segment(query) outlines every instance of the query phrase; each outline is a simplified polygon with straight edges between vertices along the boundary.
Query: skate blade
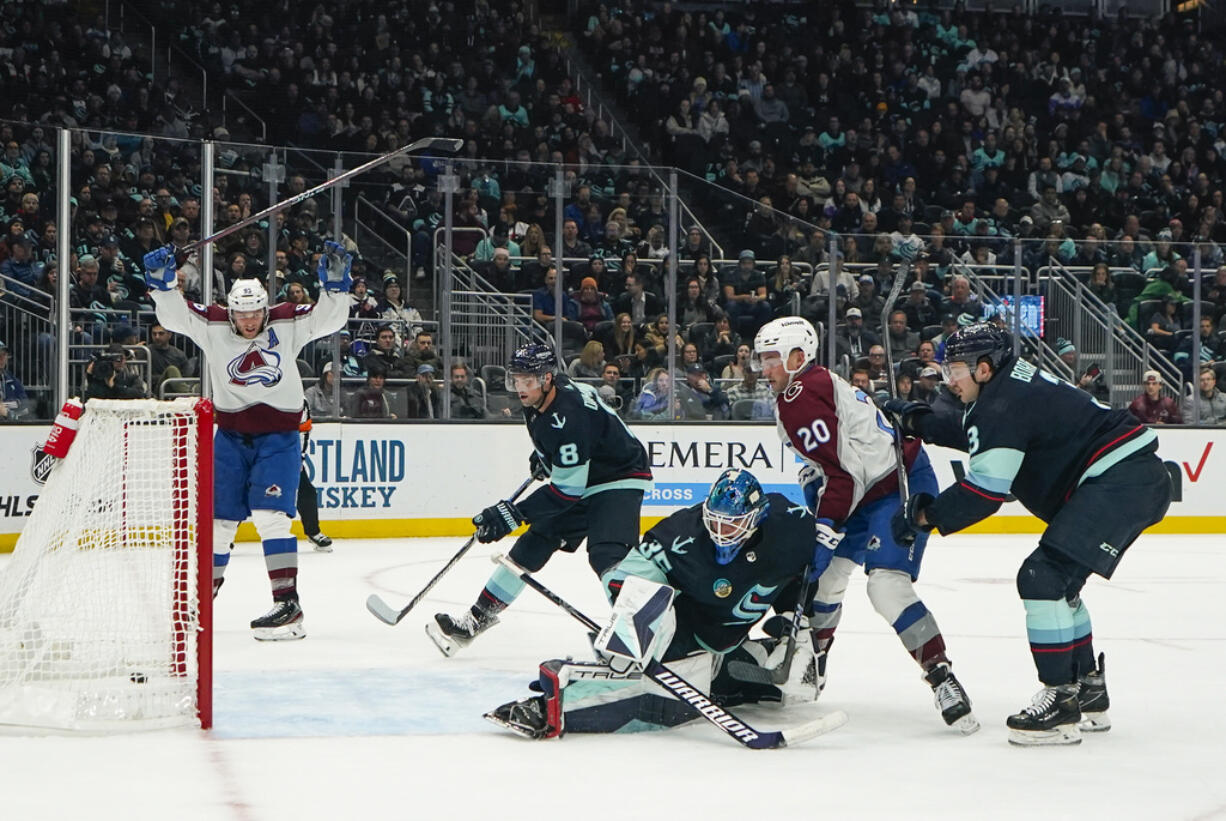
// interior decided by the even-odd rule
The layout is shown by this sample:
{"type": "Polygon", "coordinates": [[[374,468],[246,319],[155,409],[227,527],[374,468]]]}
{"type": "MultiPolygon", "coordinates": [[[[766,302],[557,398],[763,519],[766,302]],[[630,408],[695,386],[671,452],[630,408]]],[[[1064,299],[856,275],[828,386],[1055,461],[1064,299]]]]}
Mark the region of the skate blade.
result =
{"type": "Polygon", "coordinates": [[[498,726],[513,732],[521,737],[531,740],[539,740],[542,736],[538,734],[535,730],[505,720],[497,715],[495,711],[489,711],[483,715],[483,718],[498,726]]]}
{"type": "Polygon", "coordinates": [[[978,731],[981,727],[980,723],[972,712],[959,718],[952,722],[949,726],[957,730],[964,736],[973,734],[978,731]]]}
{"type": "Polygon", "coordinates": [[[448,658],[452,657],[464,645],[443,633],[436,623],[431,622],[425,625],[425,631],[427,635],[443,655],[448,658]]]}
{"type": "Polygon", "coordinates": [[[1018,746],[1073,745],[1081,743],[1081,733],[1077,724],[1069,724],[1043,731],[1030,731],[1010,729],[1008,739],[1009,743],[1018,746]]]}
{"type": "Polygon", "coordinates": [[[315,552],[326,553],[333,553],[333,548],[331,544],[322,545],[315,543],[313,548],[315,552]]]}
{"type": "Polygon", "coordinates": [[[291,624],[273,627],[252,628],[254,638],[259,641],[280,641],[299,640],[306,637],[303,622],[299,621],[291,624]]]}
{"type": "Polygon", "coordinates": [[[1079,728],[1082,732],[1103,732],[1108,731],[1111,727],[1111,721],[1106,711],[1091,713],[1083,712],[1079,728]]]}

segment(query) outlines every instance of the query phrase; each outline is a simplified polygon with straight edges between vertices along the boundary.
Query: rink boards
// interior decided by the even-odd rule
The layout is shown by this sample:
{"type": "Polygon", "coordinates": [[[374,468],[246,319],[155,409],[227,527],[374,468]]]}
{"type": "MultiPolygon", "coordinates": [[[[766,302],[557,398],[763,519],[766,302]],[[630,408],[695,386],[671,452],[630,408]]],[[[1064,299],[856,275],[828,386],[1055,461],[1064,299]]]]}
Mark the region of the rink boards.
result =
{"type": "MultiPolygon", "coordinates": [[[[320,516],[325,532],[335,537],[387,537],[465,535],[472,532],[469,518],[481,508],[509,494],[525,477],[530,446],[524,427],[517,423],[316,423],[306,463],[319,497],[320,516]]],[[[727,467],[749,468],[768,489],[799,498],[796,482],[797,460],[780,444],[773,425],[686,425],[635,425],[633,429],[648,449],[656,482],[643,507],[644,528],[675,510],[698,502],[715,477],[727,467]]],[[[1204,428],[1159,428],[1161,454],[1172,478],[1175,501],[1166,520],[1153,530],[1166,533],[1226,533],[1226,430],[1204,428]]],[[[0,427],[0,550],[10,550],[41,491],[41,470],[35,455],[47,431],[41,426],[0,427]]],[[[971,531],[982,533],[1039,533],[1042,524],[1014,501],[971,531]]],[[[943,488],[965,473],[966,454],[942,448],[928,449],[943,488]]]]}

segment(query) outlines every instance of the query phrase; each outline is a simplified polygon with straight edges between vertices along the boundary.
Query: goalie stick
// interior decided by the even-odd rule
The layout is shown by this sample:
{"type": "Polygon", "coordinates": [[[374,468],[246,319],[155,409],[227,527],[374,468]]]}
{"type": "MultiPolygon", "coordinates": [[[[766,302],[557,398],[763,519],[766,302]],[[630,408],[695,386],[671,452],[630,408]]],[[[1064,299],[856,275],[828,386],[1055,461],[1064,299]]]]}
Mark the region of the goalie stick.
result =
{"type": "Polygon", "coordinates": [[[769,669],[745,661],[733,660],[727,663],[729,674],[739,681],[769,685],[781,685],[787,682],[795,653],[797,637],[800,629],[800,623],[809,604],[808,595],[810,587],[809,577],[811,565],[807,565],[803,572],[801,588],[787,638],[787,645],[784,658],[778,666],[769,669]]]}
{"type": "Polygon", "coordinates": [[[419,140],[382,155],[352,169],[343,172],[312,188],[287,198],[197,241],[193,242],[178,250],[178,254],[189,255],[203,245],[212,243],[237,232],[274,214],[322,192],[342,182],[388,162],[400,155],[418,151],[433,150],[455,153],[463,147],[463,140],[455,138],[429,137],[419,140]]]}
{"type": "MultiPolygon", "coordinates": [[[[447,572],[471,549],[476,539],[475,532],[417,595],[404,607],[398,610],[390,606],[378,594],[371,594],[366,601],[366,607],[375,617],[386,624],[394,626],[404,619],[407,614],[415,607],[447,572]]],[[[514,502],[532,482],[533,478],[529,476],[510,497],[510,501],[514,502]]]]}
{"type": "MultiPolygon", "coordinates": [[[[676,698],[692,707],[705,719],[742,745],[751,749],[772,749],[795,745],[838,728],[848,721],[846,712],[838,710],[792,728],[779,731],[758,731],[718,705],[659,661],[654,660],[644,669],[643,674],[676,698]]],[[[574,618],[590,631],[599,633],[600,627],[596,622],[573,606],[502,554],[494,554],[490,559],[512,572],[529,586],[574,618]]]]}

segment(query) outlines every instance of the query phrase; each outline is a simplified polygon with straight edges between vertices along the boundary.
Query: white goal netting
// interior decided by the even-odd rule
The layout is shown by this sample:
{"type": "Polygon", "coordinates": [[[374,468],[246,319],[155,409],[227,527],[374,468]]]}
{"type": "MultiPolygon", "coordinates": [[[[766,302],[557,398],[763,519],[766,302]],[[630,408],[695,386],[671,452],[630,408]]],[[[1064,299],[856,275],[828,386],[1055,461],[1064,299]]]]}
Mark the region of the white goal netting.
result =
{"type": "Polygon", "coordinates": [[[211,437],[211,424],[201,432],[200,414],[211,420],[207,406],[192,398],[167,402],[151,400],[92,400],[87,404],[76,439],[64,460],[54,467],[0,579],[0,724],[75,730],[141,729],[197,723],[200,671],[201,631],[210,628],[200,619],[198,537],[198,505],[211,514],[211,482],[201,482],[200,437],[211,437]]]}

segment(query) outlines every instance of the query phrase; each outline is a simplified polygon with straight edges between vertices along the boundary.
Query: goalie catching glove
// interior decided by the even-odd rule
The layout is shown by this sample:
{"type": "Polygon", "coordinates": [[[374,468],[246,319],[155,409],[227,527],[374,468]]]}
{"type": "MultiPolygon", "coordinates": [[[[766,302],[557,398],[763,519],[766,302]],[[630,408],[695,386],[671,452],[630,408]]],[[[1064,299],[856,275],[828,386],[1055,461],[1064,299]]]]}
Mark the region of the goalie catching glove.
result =
{"type": "Polygon", "coordinates": [[[498,541],[513,532],[524,520],[522,515],[512,502],[504,500],[483,510],[472,519],[472,523],[477,526],[476,536],[479,543],[485,544],[498,541]]]}
{"type": "Polygon", "coordinates": [[[156,249],[144,255],[143,260],[146,283],[151,287],[163,291],[171,291],[176,285],[176,262],[174,245],[167,245],[156,249]]]}
{"type": "Polygon", "coordinates": [[[330,240],[324,242],[324,252],[320,258],[317,270],[317,274],[323,288],[332,292],[347,293],[351,285],[350,271],[352,266],[353,256],[340,244],[330,240]]]}
{"type": "Polygon", "coordinates": [[[671,642],[676,628],[676,616],[671,604],[677,593],[674,588],[636,576],[630,576],[625,579],[615,603],[609,622],[599,633],[592,645],[604,662],[616,673],[639,672],[661,657],[671,642]]]}

